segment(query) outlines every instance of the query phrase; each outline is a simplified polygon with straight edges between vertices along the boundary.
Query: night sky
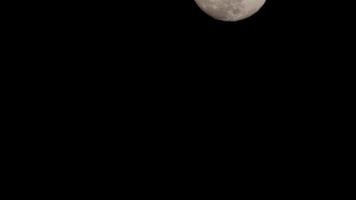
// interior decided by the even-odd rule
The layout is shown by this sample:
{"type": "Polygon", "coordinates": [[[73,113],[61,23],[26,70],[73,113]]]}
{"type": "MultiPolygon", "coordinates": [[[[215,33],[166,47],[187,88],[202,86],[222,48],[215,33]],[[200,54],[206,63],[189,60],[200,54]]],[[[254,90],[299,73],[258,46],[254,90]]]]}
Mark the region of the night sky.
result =
{"type": "Polygon", "coordinates": [[[90,54],[101,53],[106,56],[116,55],[116,51],[122,50],[120,54],[137,55],[144,57],[148,60],[158,61],[162,57],[177,61],[190,59],[199,63],[205,58],[216,59],[216,64],[222,60],[244,59],[250,61],[265,60],[269,63],[276,63],[281,64],[280,58],[288,58],[289,63],[299,63],[305,65],[304,59],[317,57],[314,52],[322,52],[327,58],[331,51],[340,50],[342,45],[352,46],[353,28],[352,5],[329,3],[324,1],[268,0],[262,9],[253,16],[245,20],[231,23],[223,22],[212,19],[200,10],[193,0],[161,0],[151,1],[99,2],[95,1],[48,3],[36,3],[20,4],[15,7],[17,12],[10,12],[7,18],[12,19],[16,18],[17,22],[10,25],[14,27],[13,35],[18,34],[20,39],[24,37],[20,34],[25,33],[27,38],[31,38],[31,42],[43,40],[49,46],[56,44],[67,47],[67,51],[84,52],[90,54]],[[156,56],[147,56],[152,53],[156,56]],[[332,48],[333,44],[339,46],[332,48]]]}

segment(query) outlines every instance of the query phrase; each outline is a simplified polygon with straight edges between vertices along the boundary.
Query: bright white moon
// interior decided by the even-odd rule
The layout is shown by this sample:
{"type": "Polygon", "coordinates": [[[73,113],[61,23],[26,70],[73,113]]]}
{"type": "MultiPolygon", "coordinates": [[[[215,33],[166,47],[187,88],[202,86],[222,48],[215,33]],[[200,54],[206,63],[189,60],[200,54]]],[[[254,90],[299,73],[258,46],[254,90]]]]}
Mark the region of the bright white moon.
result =
{"type": "Polygon", "coordinates": [[[266,0],[194,0],[197,4],[205,13],[218,20],[227,21],[238,21],[249,17],[256,13],[264,4],[266,0]]]}

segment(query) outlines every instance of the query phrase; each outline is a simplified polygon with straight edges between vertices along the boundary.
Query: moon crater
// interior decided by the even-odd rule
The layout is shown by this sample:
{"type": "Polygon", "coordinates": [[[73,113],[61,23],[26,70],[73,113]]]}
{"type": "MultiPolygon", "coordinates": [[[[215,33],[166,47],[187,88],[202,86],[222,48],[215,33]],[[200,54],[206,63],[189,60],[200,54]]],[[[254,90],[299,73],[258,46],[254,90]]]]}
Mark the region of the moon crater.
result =
{"type": "Polygon", "coordinates": [[[195,1],[200,8],[207,14],[212,17],[218,20],[227,21],[238,21],[249,17],[256,13],[264,4],[266,0],[195,0],[195,1]]]}

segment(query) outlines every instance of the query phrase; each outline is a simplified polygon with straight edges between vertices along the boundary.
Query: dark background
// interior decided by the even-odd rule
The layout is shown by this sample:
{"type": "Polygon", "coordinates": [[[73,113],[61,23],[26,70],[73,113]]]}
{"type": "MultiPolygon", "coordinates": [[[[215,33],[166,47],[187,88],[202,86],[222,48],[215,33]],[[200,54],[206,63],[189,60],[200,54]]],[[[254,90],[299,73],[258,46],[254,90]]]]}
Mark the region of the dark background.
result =
{"type": "Polygon", "coordinates": [[[340,95],[330,95],[330,89],[340,93],[345,89],[344,85],[352,85],[351,72],[354,41],[352,28],[353,20],[350,3],[335,4],[317,0],[312,2],[275,0],[268,0],[263,8],[255,15],[243,21],[231,23],[217,21],[204,14],[195,4],[193,0],[157,1],[98,2],[94,1],[17,3],[16,12],[9,12],[4,19],[17,19],[11,23],[12,28],[4,29],[11,34],[11,46],[7,52],[18,56],[13,58],[11,63],[15,66],[26,66],[30,65],[35,67],[23,67],[18,71],[25,77],[29,77],[40,86],[47,86],[46,91],[56,91],[69,92],[74,95],[89,94],[94,96],[87,99],[108,95],[113,97],[119,94],[111,91],[117,91],[138,101],[148,97],[166,95],[173,99],[187,95],[202,96],[201,100],[225,96],[228,100],[237,93],[248,98],[245,102],[256,102],[261,99],[266,102],[266,96],[273,96],[283,100],[287,96],[291,99],[302,99],[302,95],[297,94],[311,95],[328,94],[324,99],[340,95]]]}
{"type": "MultiPolygon", "coordinates": [[[[318,1],[269,0],[262,10],[254,16],[241,22],[225,23],[213,20],[200,11],[192,0],[132,1],[114,2],[91,1],[75,2],[38,2],[18,3],[16,11],[6,15],[6,20],[15,19],[10,29],[3,29],[12,35],[6,39],[12,44],[8,52],[15,52],[15,56],[11,58],[11,67],[16,72],[5,85],[12,93],[6,97],[16,106],[10,107],[12,115],[6,118],[16,122],[10,129],[21,133],[23,128],[35,132],[38,136],[29,133],[22,141],[32,147],[25,150],[31,160],[39,159],[48,163],[35,168],[59,171],[50,166],[61,166],[75,173],[80,180],[92,179],[84,169],[99,163],[103,166],[115,166],[116,170],[123,167],[108,163],[117,161],[116,150],[127,156],[135,154],[125,167],[136,170],[135,175],[153,174],[139,168],[148,166],[144,156],[153,162],[171,159],[167,165],[177,166],[176,155],[184,155],[181,161],[191,157],[192,163],[204,163],[202,167],[196,167],[193,173],[205,176],[202,169],[213,165],[210,160],[217,160],[221,166],[234,166],[218,160],[236,158],[234,146],[243,149],[242,155],[248,158],[245,167],[257,171],[261,170],[255,166],[267,165],[258,157],[282,161],[286,165],[286,158],[291,158],[288,165],[295,166],[294,154],[303,160],[309,155],[311,161],[318,162],[323,151],[325,160],[329,160],[331,154],[314,145],[319,144],[335,147],[324,140],[334,140],[334,135],[326,136],[328,130],[338,135],[351,119],[341,112],[346,111],[353,115],[349,107],[342,108],[353,93],[341,84],[354,80],[346,78],[347,70],[353,67],[348,58],[353,48],[352,29],[353,19],[346,4],[337,4],[318,1]],[[315,153],[308,152],[301,156],[300,149],[315,149],[315,153]],[[66,167],[60,159],[67,160],[73,158],[66,167]],[[34,145],[40,154],[29,151],[34,145]],[[251,159],[262,162],[251,166],[251,159]],[[31,139],[48,146],[36,145],[31,139]],[[49,148],[55,148],[58,153],[52,153],[49,148]],[[63,157],[62,148],[69,152],[63,157]],[[213,155],[219,149],[224,152],[213,155]],[[204,149],[212,148],[211,153],[204,149]],[[342,122],[338,124],[336,118],[342,122]]],[[[310,161],[303,168],[310,169],[310,161]]],[[[318,167],[313,168],[323,176],[318,167]]],[[[156,171],[162,171],[160,167],[156,167],[156,171]]],[[[158,178],[149,176],[149,180],[158,178]]],[[[14,142],[19,145],[19,138],[14,142]]],[[[3,75],[9,78],[8,72],[3,75]]]]}
{"type": "MultiPolygon", "coordinates": [[[[163,60],[154,56],[167,57],[173,60],[204,60],[201,58],[223,58],[255,60],[267,59],[271,61],[280,61],[282,57],[291,61],[314,60],[322,54],[324,58],[333,52],[338,52],[352,46],[352,20],[351,3],[330,3],[322,1],[305,2],[301,1],[294,1],[268,0],[263,8],[254,16],[242,21],[231,23],[217,21],[204,14],[195,4],[193,0],[160,1],[126,2],[98,2],[94,1],[58,2],[46,2],[16,3],[12,10],[8,9],[8,14],[4,14],[4,19],[9,22],[11,28],[5,29],[12,36],[18,37],[13,42],[25,42],[31,51],[39,49],[40,51],[53,48],[76,54],[79,58],[82,53],[93,57],[107,56],[105,60],[111,60],[120,50],[120,54],[143,56],[141,60],[148,55],[154,62],[163,60]],[[177,55],[181,55],[181,59],[178,59],[177,55]]],[[[82,62],[88,58],[81,58],[82,62]]]]}
{"type": "Polygon", "coordinates": [[[233,95],[232,90],[246,96],[260,96],[254,100],[265,99],[265,95],[285,96],[287,92],[294,99],[301,93],[313,94],[326,93],[332,88],[339,92],[341,87],[335,87],[341,82],[352,82],[346,75],[352,75],[352,51],[354,44],[352,25],[353,21],[350,2],[335,4],[317,0],[312,2],[276,0],[268,0],[260,12],[250,18],[239,22],[229,23],[217,21],[204,14],[195,4],[193,0],[153,1],[98,2],[94,1],[17,3],[16,12],[9,12],[4,19],[16,19],[6,31],[11,33],[11,49],[6,52],[16,52],[17,57],[11,60],[14,66],[22,66],[21,61],[35,67],[18,70],[27,78],[30,73],[42,77],[32,79],[40,85],[51,86],[46,91],[55,91],[59,88],[64,92],[68,91],[76,94],[99,93],[93,96],[117,95],[111,91],[127,92],[131,96],[140,95],[139,100],[151,95],[167,95],[167,91],[176,99],[179,93],[201,96],[214,93],[211,98],[224,95],[233,95]]]}
{"type": "MultiPolygon", "coordinates": [[[[209,58],[218,63],[222,60],[229,60],[223,66],[230,64],[236,59],[245,62],[266,60],[266,64],[289,65],[293,63],[305,66],[314,65],[327,57],[335,57],[335,53],[352,45],[352,12],[350,12],[351,5],[341,3],[337,4],[320,1],[311,2],[271,0],[267,1],[262,10],[252,17],[239,22],[229,23],[217,21],[204,14],[195,4],[194,0],[181,0],[177,1],[155,1],[111,3],[84,2],[76,5],[62,3],[65,10],[56,5],[52,8],[56,10],[53,22],[49,21],[45,24],[54,28],[53,32],[57,39],[69,42],[68,46],[82,48],[86,50],[91,49],[95,56],[98,48],[107,56],[119,49],[122,54],[141,56],[143,60],[161,63],[164,57],[174,62],[191,60],[199,63],[205,58],[209,58]]],[[[48,12],[52,12],[49,8],[48,12]]],[[[177,63],[183,65],[187,64],[177,63]]]]}
{"type": "Polygon", "coordinates": [[[37,67],[20,70],[26,77],[28,73],[43,75],[47,81],[62,79],[79,87],[98,87],[98,83],[105,83],[105,88],[122,83],[128,88],[136,86],[150,86],[154,88],[166,86],[165,91],[173,91],[175,87],[185,91],[191,86],[198,88],[208,88],[221,82],[225,83],[224,88],[234,87],[237,83],[247,90],[255,91],[256,84],[260,89],[266,87],[272,88],[283,87],[282,91],[289,91],[297,87],[301,92],[308,88],[313,91],[321,87],[329,88],[337,82],[351,80],[343,76],[351,75],[354,40],[352,4],[345,2],[336,4],[317,0],[312,2],[275,0],[268,0],[260,12],[245,20],[231,23],[217,21],[204,14],[196,5],[193,0],[157,1],[136,1],[115,2],[77,1],[16,3],[13,10],[9,9],[4,15],[11,27],[4,29],[11,36],[6,40],[11,44],[6,52],[13,55],[22,55],[13,58],[11,63],[15,66],[23,66],[21,62],[29,63],[37,67]]]}

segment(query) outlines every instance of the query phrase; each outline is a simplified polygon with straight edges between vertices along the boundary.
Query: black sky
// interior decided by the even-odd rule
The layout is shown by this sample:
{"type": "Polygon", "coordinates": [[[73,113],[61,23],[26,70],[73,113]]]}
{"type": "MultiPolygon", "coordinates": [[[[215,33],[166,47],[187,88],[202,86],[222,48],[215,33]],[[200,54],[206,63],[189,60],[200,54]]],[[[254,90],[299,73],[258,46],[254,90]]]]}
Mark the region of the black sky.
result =
{"type": "Polygon", "coordinates": [[[144,55],[148,53],[152,53],[177,60],[178,55],[183,55],[181,61],[190,58],[197,54],[201,57],[221,58],[230,56],[255,60],[250,56],[246,56],[252,52],[258,57],[266,57],[270,60],[276,60],[275,57],[290,57],[291,62],[305,59],[298,59],[298,55],[304,55],[309,58],[315,52],[322,51],[326,53],[339,48],[344,44],[352,47],[353,26],[352,5],[314,0],[316,1],[284,0],[267,0],[265,6],[254,16],[242,21],[231,23],[221,22],[213,19],[204,14],[195,4],[194,0],[158,0],[150,1],[98,2],[97,1],[36,3],[19,4],[15,7],[18,12],[11,12],[5,17],[18,20],[11,24],[14,28],[14,34],[19,34],[19,38],[23,38],[23,33],[29,38],[36,37],[42,40],[60,44],[67,47],[71,50],[76,48],[85,50],[89,49],[106,51],[112,53],[112,49],[124,49],[127,54],[137,54],[144,55]],[[335,44],[339,47],[331,47],[335,44]]]}
{"type": "Polygon", "coordinates": [[[233,37],[242,37],[247,39],[258,35],[262,35],[276,39],[283,37],[312,37],[318,35],[328,35],[348,31],[352,25],[352,14],[351,10],[353,6],[348,4],[328,2],[317,0],[307,2],[298,0],[268,0],[263,8],[257,14],[250,18],[239,22],[231,23],[226,23],[214,20],[207,16],[195,5],[194,0],[157,0],[155,1],[148,1],[102,2],[92,1],[74,2],[37,3],[19,4],[15,6],[18,12],[6,17],[11,18],[18,18],[20,22],[32,28],[43,28],[54,29],[58,31],[65,31],[69,30],[74,33],[78,32],[97,35],[105,35],[109,38],[116,35],[127,34],[127,36],[134,35],[163,37],[165,35],[173,37],[186,36],[202,37],[223,36],[227,39],[233,39],[233,37]]]}

